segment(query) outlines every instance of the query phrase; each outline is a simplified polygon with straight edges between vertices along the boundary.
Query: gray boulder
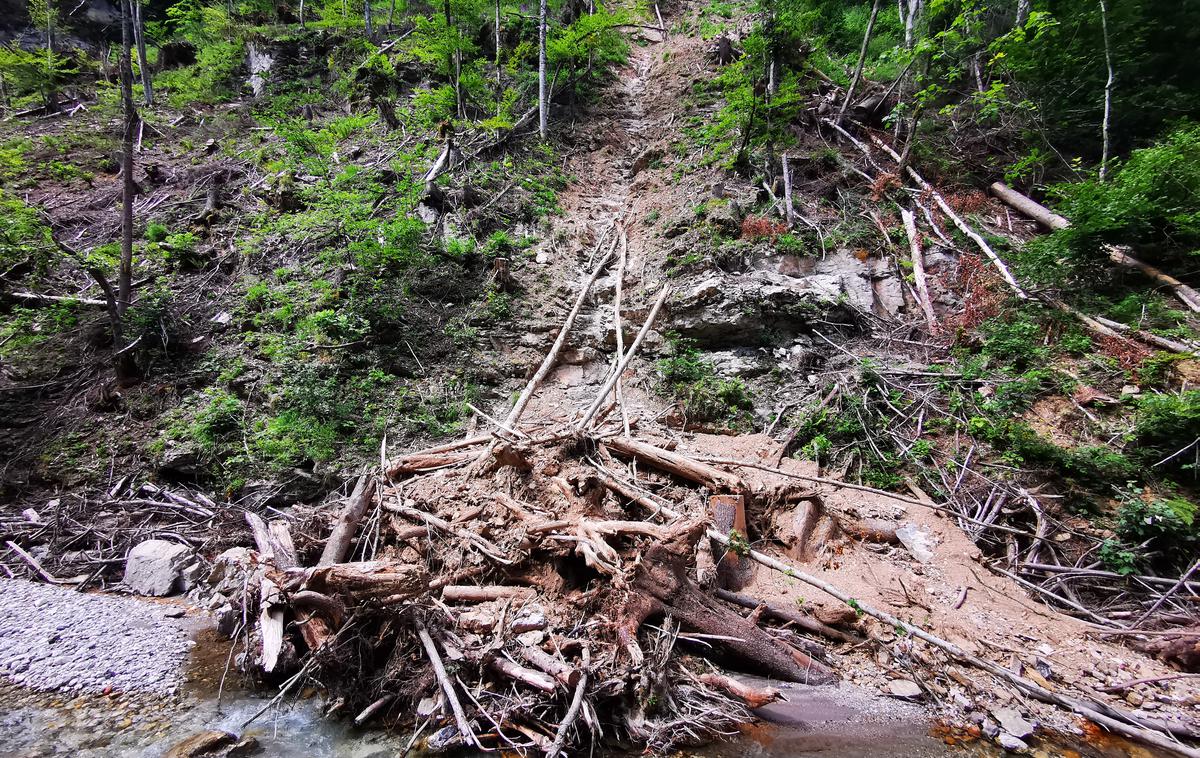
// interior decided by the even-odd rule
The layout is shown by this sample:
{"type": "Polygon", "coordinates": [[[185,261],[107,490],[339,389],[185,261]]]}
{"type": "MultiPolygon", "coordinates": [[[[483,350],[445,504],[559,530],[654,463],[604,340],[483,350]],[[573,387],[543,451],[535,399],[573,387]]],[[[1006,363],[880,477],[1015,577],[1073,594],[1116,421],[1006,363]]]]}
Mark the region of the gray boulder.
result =
{"type": "Polygon", "coordinates": [[[193,561],[190,549],[183,545],[162,540],[152,539],[140,543],[131,550],[127,559],[124,582],[129,589],[138,594],[153,596],[165,596],[177,591],[184,571],[193,561]]]}

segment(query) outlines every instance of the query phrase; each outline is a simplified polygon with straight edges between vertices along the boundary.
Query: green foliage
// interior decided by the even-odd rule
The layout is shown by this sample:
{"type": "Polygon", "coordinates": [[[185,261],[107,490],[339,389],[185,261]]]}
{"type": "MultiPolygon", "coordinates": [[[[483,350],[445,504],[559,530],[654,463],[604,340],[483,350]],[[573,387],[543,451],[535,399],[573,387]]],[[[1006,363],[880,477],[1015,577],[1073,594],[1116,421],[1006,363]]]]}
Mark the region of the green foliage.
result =
{"type": "Polygon", "coordinates": [[[195,104],[215,104],[231,100],[240,89],[237,79],[243,65],[245,56],[244,44],[239,40],[216,40],[199,47],[196,63],[190,66],[162,71],[155,78],[155,86],[158,91],[164,93],[172,106],[179,107],[195,104]]]}
{"type": "Polygon", "coordinates": [[[1178,573],[1186,569],[1200,550],[1200,526],[1197,522],[1197,504],[1179,497],[1167,498],[1154,497],[1140,488],[1131,488],[1124,492],[1115,517],[1115,530],[1124,545],[1134,552],[1140,562],[1148,563],[1150,569],[1178,573]]]}
{"type": "Polygon", "coordinates": [[[746,420],[746,412],[753,409],[750,390],[741,379],[724,379],[717,376],[711,363],[703,358],[692,341],[675,336],[671,341],[671,355],[659,361],[658,368],[664,380],[666,393],[674,397],[682,406],[684,414],[690,421],[735,423],[746,420]]]}
{"type": "Polygon", "coordinates": [[[23,264],[27,264],[32,275],[38,275],[47,271],[56,258],[50,230],[36,211],[19,199],[0,190],[0,272],[8,271],[23,264]]]}
{"type": "Polygon", "coordinates": [[[1063,283],[1071,274],[1079,281],[1106,273],[1111,268],[1106,245],[1131,245],[1139,258],[1154,261],[1189,255],[1200,246],[1200,124],[1185,123],[1153,146],[1136,151],[1114,171],[1108,182],[1092,179],[1053,186],[1052,193],[1060,200],[1056,209],[1071,219],[1071,226],[1032,243],[1023,257],[1027,273],[1049,283],[1063,283]]]}
{"type": "Polygon", "coordinates": [[[1176,394],[1148,394],[1141,397],[1137,402],[1133,433],[1131,442],[1135,453],[1144,464],[1173,472],[1190,471],[1194,476],[1198,469],[1197,459],[1200,442],[1200,390],[1187,390],[1176,394]]]}
{"type": "Polygon", "coordinates": [[[9,94],[18,103],[26,103],[29,98],[37,96],[46,106],[54,101],[59,90],[78,76],[87,64],[86,57],[82,51],[74,50],[67,53],[42,49],[28,50],[14,43],[0,46],[0,74],[9,90],[9,94]]]}

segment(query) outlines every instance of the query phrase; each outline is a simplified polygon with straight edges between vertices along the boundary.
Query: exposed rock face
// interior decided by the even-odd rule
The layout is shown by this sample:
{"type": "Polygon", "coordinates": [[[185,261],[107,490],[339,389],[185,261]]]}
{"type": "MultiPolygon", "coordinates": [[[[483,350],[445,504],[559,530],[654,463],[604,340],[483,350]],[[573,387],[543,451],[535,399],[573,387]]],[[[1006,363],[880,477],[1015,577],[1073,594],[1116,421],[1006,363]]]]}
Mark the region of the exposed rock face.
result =
{"type": "Polygon", "coordinates": [[[137,545],[131,550],[127,560],[124,579],[125,584],[135,593],[153,596],[165,596],[179,590],[179,583],[186,569],[192,562],[190,549],[183,545],[162,540],[147,540],[137,545]]]}
{"type": "Polygon", "coordinates": [[[813,319],[837,307],[835,301],[840,293],[834,284],[819,277],[801,280],[765,271],[758,271],[747,275],[715,274],[698,282],[683,294],[680,302],[672,304],[669,328],[705,347],[736,347],[767,342],[766,337],[772,333],[794,334],[813,319]]]}

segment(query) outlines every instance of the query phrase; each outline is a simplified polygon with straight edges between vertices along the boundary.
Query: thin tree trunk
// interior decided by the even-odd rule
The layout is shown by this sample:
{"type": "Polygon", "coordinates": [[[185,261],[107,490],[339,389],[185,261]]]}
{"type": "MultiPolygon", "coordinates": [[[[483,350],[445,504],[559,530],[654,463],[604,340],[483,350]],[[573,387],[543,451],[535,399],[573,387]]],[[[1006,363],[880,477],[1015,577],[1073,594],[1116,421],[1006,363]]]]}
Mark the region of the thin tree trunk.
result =
{"type": "Polygon", "coordinates": [[[495,95],[496,99],[496,114],[498,118],[501,114],[503,92],[501,62],[501,0],[495,0],[495,47],[496,89],[495,95]]]}
{"type": "Polygon", "coordinates": [[[1029,17],[1030,11],[1030,0],[1017,0],[1016,13],[1014,28],[1019,28],[1024,27],[1029,17]]]}
{"type": "Polygon", "coordinates": [[[140,75],[143,86],[144,104],[148,107],[153,107],[153,94],[152,79],[146,49],[142,5],[140,0],[136,0],[133,7],[134,9],[133,30],[135,41],[137,47],[140,75]]]}
{"type": "Polygon", "coordinates": [[[305,0],[300,0],[299,9],[299,20],[301,28],[305,28],[305,16],[304,12],[305,8],[305,0]]]}
{"type": "Polygon", "coordinates": [[[1102,154],[1099,175],[1100,182],[1105,182],[1107,173],[1107,168],[1110,152],[1110,134],[1111,104],[1112,92],[1115,78],[1109,36],[1107,18],[1107,5],[1105,0],[1099,0],[1101,15],[1107,76],[1104,92],[1104,109],[1102,125],[1102,154]]]}
{"type": "Polygon", "coordinates": [[[864,67],[867,52],[880,5],[880,0],[874,0],[862,43],[858,60],[853,76],[837,117],[837,121],[839,125],[843,122],[846,111],[852,100],[864,67]]]}
{"type": "Polygon", "coordinates": [[[391,0],[388,17],[387,25],[389,30],[393,27],[393,23],[394,15],[396,7],[396,0],[391,0]]]}
{"type": "Polygon", "coordinates": [[[49,0],[46,0],[46,35],[45,56],[46,60],[45,69],[45,104],[47,113],[58,113],[58,94],[54,66],[54,24],[55,20],[54,9],[49,0]]]}
{"type": "Polygon", "coordinates": [[[541,140],[546,141],[548,134],[548,113],[547,90],[547,59],[546,46],[548,5],[547,0],[540,0],[539,7],[539,66],[538,73],[539,133],[541,140]]]}
{"type": "Polygon", "coordinates": [[[119,267],[114,329],[114,347],[116,351],[116,372],[119,378],[130,378],[137,375],[137,366],[132,353],[124,343],[123,326],[124,318],[132,299],[133,205],[136,188],[133,175],[134,165],[133,156],[134,138],[138,116],[133,102],[132,83],[132,7],[134,0],[122,0],[122,54],[120,62],[120,72],[124,120],[122,156],[123,189],[122,193],[121,252],[119,267]]]}
{"type": "Polygon", "coordinates": [[[364,20],[365,32],[368,38],[372,37],[373,33],[371,9],[371,0],[364,0],[364,20]]]}
{"type": "Polygon", "coordinates": [[[782,166],[784,185],[784,208],[786,223],[790,229],[794,224],[795,216],[792,198],[792,187],[789,160],[786,150],[782,157],[782,166]]]}

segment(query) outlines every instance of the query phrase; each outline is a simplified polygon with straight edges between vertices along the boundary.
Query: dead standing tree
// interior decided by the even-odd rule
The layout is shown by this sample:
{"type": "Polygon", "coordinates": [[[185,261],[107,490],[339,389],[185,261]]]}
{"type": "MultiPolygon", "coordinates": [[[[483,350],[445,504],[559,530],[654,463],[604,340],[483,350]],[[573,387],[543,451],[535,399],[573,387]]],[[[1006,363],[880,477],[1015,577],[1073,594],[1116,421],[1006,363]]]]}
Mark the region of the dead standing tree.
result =
{"type": "Polygon", "coordinates": [[[121,251],[115,296],[112,288],[102,276],[97,279],[109,302],[108,309],[112,328],[115,353],[115,369],[118,379],[130,379],[136,377],[139,371],[133,350],[134,344],[125,344],[125,317],[132,299],[133,240],[133,205],[136,186],[133,175],[134,166],[133,153],[138,116],[133,100],[132,46],[133,8],[134,0],[122,0],[121,8],[122,38],[122,53],[120,63],[120,75],[123,107],[122,178],[121,251]]]}

